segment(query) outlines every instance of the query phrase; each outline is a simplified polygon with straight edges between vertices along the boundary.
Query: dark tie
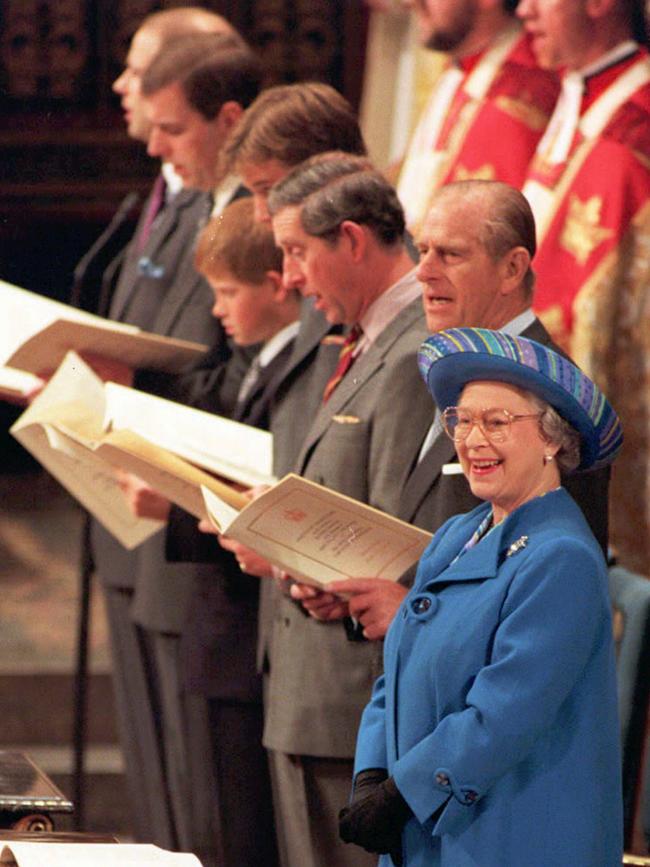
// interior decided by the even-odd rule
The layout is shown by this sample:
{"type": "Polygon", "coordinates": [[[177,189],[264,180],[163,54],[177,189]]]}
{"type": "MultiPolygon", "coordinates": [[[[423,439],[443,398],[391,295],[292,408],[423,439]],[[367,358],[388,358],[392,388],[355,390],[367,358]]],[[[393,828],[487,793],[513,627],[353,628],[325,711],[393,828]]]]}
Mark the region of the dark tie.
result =
{"type": "Polygon", "coordinates": [[[141,252],[146,245],[149,239],[154,221],[164,206],[166,185],[163,175],[161,173],[155,181],[148,204],[144,220],[138,239],[138,251],[141,252]]]}
{"type": "Polygon", "coordinates": [[[354,352],[363,333],[361,326],[356,323],[352,328],[342,344],[336,369],[330,378],[325,387],[323,395],[323,403],[327,402],[334,391],[354,362],[354,352]]]}

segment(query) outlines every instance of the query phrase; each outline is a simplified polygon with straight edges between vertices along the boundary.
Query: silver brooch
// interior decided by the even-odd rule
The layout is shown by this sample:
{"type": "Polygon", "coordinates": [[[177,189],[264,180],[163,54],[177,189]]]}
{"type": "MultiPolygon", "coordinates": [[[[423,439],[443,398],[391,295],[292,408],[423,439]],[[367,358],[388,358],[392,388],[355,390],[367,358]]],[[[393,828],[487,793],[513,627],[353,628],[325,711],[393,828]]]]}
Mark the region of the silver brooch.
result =
{"type": "Polygon", "coordinates": [[[506,556],[509,557],[516,553],[520,550],[526,547],[529,536],[523,535],[510,545],[506,553],[506,556]]]}

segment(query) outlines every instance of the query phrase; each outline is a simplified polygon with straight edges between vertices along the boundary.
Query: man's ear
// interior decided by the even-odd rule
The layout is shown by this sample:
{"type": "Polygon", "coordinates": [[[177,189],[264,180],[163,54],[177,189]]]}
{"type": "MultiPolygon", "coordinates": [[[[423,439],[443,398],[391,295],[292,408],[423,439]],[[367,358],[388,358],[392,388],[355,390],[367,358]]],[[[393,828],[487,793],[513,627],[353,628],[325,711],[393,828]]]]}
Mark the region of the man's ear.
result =
{"type": "Polygon", "coordinates": [[[351,220],[344,220],[340,227],[340,238],[339,240],[347,244],[353,259],[356,262],[361,261],[365,255],[368,244],[367,229],[363,226],[351,220]]]}
{"type": "Polygon", "coordinates": [[[271,288],[273,300],[279,303],[285,302],[290,293],[294,292],[295,290],[286,287],[284,284],[281,273],[273,270],[268,270],[265,274],[265,279],[271,288]]]}
{"type": "Polygon", "coordinates": [[[222,134],[228,133],[239,121],[243,113],[243,108],[238,102],[231,100],[223,103],[214,121],[222,134]]]}
{"type": "Polygon", "coordinates": [[[608,16],[614,9],[618,1],[619,0],[586,0],[585,9],[588,16],[593,19],[599,19],[608,16]]]}
{"type": "Polygon", "coordinates": [[[500,265],[502,284],[502,294],[509,294],[520,287],[528,270],[531,260],[530,254],[526,248],[522,246],[517,246],[508,251],[502,258],[500,265]]]}

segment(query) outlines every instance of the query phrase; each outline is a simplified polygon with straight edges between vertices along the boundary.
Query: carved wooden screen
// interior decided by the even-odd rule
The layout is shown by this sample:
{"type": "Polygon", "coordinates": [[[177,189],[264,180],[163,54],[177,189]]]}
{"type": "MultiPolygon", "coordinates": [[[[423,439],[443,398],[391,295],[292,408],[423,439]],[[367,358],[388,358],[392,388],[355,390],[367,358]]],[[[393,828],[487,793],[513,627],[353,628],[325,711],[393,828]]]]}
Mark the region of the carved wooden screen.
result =
{"type": "Polygon", "coordinates": [[[356,104],[359,94],[365,33],[365,13],[362,0],[214,0],[182,2],[154,0],[0,0],[0,276],[25,282],[42,250],[32,248],[36,237],[46,236],[60,258],[63,250],[78,244],[79,250],[69,250],[70,261],[81,253],[90,235],[109,218],[127,191],[138,188],[145,190],[156,167],[143,148],[127,138],[118,100],[110,88],[122,68],[130,39],[145,16],[158,9],[197,4],[226,15],[262,57],[266,84],[313,79],[326,80],[341,90],[356,104]],[[15,256],[25,256],[24,270],[15,256]]]}

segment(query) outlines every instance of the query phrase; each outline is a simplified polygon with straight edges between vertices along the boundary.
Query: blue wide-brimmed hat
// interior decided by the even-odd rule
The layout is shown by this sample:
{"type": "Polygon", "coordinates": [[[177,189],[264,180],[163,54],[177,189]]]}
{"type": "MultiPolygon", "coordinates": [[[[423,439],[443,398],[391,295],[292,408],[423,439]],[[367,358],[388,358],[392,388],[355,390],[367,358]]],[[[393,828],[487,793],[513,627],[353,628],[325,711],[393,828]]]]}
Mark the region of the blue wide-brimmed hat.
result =
{"type": "Polygon", "coordinates": [[[528,390],[552,406],[581,436],[581,460],[578,470],[603,466],[611,462],[621,448],[623,437],[619,419],[614,409],[595,383],[568,359],[535,341],[481,328],[454,328],[435,333],[422,344],[418,356],[418,362],[421,373],[440,410],[457,404],[466,383],[479,380],[501,381],[528,390]]]}

